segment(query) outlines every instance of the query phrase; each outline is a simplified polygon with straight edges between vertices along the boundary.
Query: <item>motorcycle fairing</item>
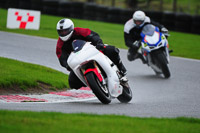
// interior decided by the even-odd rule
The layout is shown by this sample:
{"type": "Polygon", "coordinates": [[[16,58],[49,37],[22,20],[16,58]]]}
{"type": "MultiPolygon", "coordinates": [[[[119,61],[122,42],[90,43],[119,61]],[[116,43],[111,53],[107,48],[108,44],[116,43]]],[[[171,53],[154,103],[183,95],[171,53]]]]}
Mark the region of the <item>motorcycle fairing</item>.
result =
{"type": "Polygon", "coordinates": [[[87,85],[85,79],[80,72],[81,65],[91,61],[96,61],[103,69],[107,75],[108,79],[108,86],[110,93],[112,97],[118,97],[121,93],[122,95],[122,88],[121,88],[118,76],[115,71],[111,66],[109,63],[112,62],[112,61],[98,50],[92,45],[91,46],[90,42],[87,42],[80,51],[76,53],[74,52],[71,53],[67,61],[67,62],[71,69],[72,68],[74,72],[85,85],[87,85]]]}
{"type": "Polygon", "coordinates": [[[150,34],[147,32],[146,34],[142,32],[141,34],[142,40],[141,42],[143,46],[142,46],[144,51],[146,51],[148,53],[152,51],[160,48],[161,47],[167,47],[168,43],[168,42],[165,37],[163,33],[162,35],[161,31],[160,33],[158,27],[155,27],[155,30],[152,30],[152,28],[150,33],[152,34],[150,34]]]}
{"type": "Polygon", "coordinates": [[[97,68],[89,68],[91,69],[87,69],[84,73],[84,75],[85,75],[90,72],[95,72],[93,73],[95,74],[101,83],[103,80],[102,76],[101,75],[98,71],[97,68]]]}
{"type": "Polygon", "coordinates": [[[155,46],[155,47],[160,44],[160,43],[162,39],[162,33],[160,32],[159,31],[158,27],[155,27],[155,31],[154,31],[152,35],[152,33],[150,34],[146,34],[142,32],[140,33],[142,34],[140,34],[142,38],[142,42],[148,45],[149,46],[155,46]]]}

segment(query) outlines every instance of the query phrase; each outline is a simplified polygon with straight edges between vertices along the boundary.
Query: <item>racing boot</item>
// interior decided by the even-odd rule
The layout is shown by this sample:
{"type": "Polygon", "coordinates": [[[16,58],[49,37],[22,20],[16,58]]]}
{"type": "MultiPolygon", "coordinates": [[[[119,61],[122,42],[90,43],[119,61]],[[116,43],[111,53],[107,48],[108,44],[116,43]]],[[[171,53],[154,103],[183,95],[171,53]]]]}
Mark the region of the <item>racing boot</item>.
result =
{"type": "Polygon", "coordinates": [[[117,66],[119,70],[121,75],[124,76],[127,74],[127,71],[121,60],[120,60],[118,64],[117,65],[117,66]]]}
{"type": "Polygon", "coordinates": [[[127,57],[129,61],[134,61],[136,59],[140,58],[144,65],[145,63],[146,65],[146,60],[144,58],[141,53],[139,53],[135,50],[131,48],[128,50],[127,57]]]}
{"type": "Polygon", "coordinates": [[[142,54],[140,53],[138,53],[138,58],[140,58],[144,65],[145,64],[147,63],[142,54]]]}
{"type": "Polygon", "coordinates": [[[136,50],[134,50],[131,48],[129,48],[127,55],[127,59],[130,61],[132,61],[138,58],[138,54],[136,50]]]}
{"type": "Polygon", "coordinates": [[[118,68],[120,72],[121,77],[120,80],[122,82],[128,82],[127,76],[126,78],[127,71],[121,60],[120,61],[117,65],[118,68]]]}

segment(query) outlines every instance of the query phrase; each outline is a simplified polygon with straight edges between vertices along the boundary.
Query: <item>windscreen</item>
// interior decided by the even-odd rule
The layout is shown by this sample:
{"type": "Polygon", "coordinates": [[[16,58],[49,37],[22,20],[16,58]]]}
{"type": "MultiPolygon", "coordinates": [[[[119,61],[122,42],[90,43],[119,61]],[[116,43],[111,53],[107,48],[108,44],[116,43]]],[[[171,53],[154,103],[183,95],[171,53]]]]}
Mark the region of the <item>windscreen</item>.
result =
{"type": "Polygon", "coordinates": [[[77,52],[82,49],[86,42],[87,41],[79,40],[74,40],[72,43],[72,45],[74,52],[77,52]]]}
{"type": "Polygon", "coordinates": [[[146,35],[152,36],[156,28],[155,26],[151,24],[148,24],[144,26],[142,30],[142,33],[146,35]]]}

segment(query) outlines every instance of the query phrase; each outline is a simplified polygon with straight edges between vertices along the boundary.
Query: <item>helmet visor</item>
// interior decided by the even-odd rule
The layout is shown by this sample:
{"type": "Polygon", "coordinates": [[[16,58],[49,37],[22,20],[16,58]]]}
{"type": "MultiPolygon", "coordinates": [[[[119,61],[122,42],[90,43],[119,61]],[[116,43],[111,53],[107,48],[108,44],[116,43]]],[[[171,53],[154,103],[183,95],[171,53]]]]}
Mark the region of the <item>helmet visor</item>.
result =
{"type": "Polygon", "coordinates": [[[134,22],[137,26],[141,25],[144,21],[140,20],[134,20],[134,22]]]}
{"type": "Polygon", "coordinates": [[[72,32],[73,30],[73,26],[70,27],[66,29],[57,30],[59,36],[62,37],[66,36],[72,32]]]}

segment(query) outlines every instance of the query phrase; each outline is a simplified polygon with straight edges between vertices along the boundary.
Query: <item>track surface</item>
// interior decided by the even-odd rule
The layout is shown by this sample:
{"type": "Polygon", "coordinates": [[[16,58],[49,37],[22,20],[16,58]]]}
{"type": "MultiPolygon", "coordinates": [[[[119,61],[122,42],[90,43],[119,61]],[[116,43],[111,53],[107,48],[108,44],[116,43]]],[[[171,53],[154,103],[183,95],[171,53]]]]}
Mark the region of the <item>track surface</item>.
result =
{"type": "MultiPolygon", "coordinates": [[[[133,62],[128,62],[126,58],[127,50],[121,50],[120,54],[124,63],[128,70],[128,75],[129,83],[132,88],[133,94],[133,100],[128,104],[120,104],[118,100],[113,100],[111,104],[107,105],[103,105],[97,100],[69,102],[45,103],[0,103],[0,109],[17,110],[46,111],[52,111],[70,113],[75,113],[80,112],[100,114],[115,114],[131,116],[148,117],[176,117],[181,116],[192,117],[196,117],[200,118],[200,61],[174,57],[171,57],[170,67],[171,75],[172,75],[170,79],[164,79],[161,77],[155,75],[152,69],[147,66],[142,64],[140,60],[137,60],[133,62]]],[[[66,73],[65,69],[60,66],[55,53],[56,43],[56,39],[51,39],[36,37],[22,35],[4,32],[0,32],[0,56],[5,57],[16,59],[22,61],[43,65],[60,71],[66,73]]]]}

